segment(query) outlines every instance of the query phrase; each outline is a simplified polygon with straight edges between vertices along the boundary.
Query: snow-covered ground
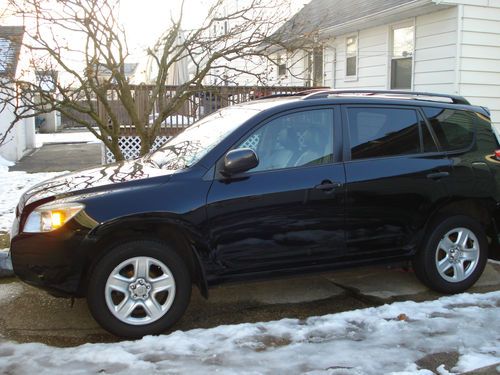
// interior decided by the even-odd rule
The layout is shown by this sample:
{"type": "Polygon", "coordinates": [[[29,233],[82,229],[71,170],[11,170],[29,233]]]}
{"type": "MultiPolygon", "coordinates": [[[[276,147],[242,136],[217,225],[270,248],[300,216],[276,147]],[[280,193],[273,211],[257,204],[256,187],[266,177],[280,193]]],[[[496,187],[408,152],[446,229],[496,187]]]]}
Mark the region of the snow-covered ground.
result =
{"type": "Polygon", "coordinates": [[[447,374],[468,371],[500,362],[500,291],[484,294],[465,294],[422,303],[406,302],[318,317],[312,317],[306,320],[288,319],[271,322],[224,326],[208,329],[198,329],[166,335],[110,344],[88,344],[71,348],[56,348],[37,343],[21,344],[5,341],[0,343],[0,367],[5,373],[24,374],[76,374],[99,373],[130,374],[335,374],[447,374]],[[445,352],[459,352],[459,362],[451,369],[441,365],[431,371],[419,368],[416,362],[426,355],[445,352]]]}
{"type": "Polygon", "coordinates": [[[61,172],[51,173],[35,173],[31,174],[23,172],[8,172],[8,166],[13,164],[0,157],[0,232],[10,230],[14,216],[15,208],[20,197],[23,192],[32,186],[44,180],[46,180],[61,174],[61,172]]]}
{"type": "Polygon", "coordinates": [[[43,133],[36,134],[35,141],[37,148],[41,147],[46,143],[71,143],[75,142],[90,143],[100,143],[101,141],[94,136],[91,132],[87,131],[75,131],[73,132],[55,133],[41,134],[43,133]]]}

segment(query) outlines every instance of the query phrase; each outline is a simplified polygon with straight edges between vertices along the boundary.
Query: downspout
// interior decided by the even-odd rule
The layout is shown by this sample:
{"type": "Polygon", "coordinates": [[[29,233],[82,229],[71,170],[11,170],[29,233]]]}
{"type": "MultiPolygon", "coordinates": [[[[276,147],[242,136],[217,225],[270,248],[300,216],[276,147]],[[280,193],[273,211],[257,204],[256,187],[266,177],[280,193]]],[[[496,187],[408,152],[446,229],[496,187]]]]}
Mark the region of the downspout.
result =
{"type": "MultiPolygon", "coordinates": [[[[416,49],[417,37],[417,17],[413,17],[413,45],[412,58],[412,62],[411,73],[412,71],[411,78],[411,90],[415,90],[415,75],[416,57],[416,53],[417,47],[416,49]]],[[[392,58],[391,60],[391,75],[392,73],[392,58]]]]}
{"type": "Polygon", "coordinates": [[[336,77],[337,59],[337,52],[335,47],[333,47],[333,51],[332,72],[332,89],[335,89],[336,87],[336,77]]]}
{"type": "Polygon", "coordinates": [[[458,6],[457,29],[457,36],[455,64],[455,74],[454,93],[457,95],[461,95],[460,91],[461,75],[461,51],[463,36],[463,23],[464,9],[464,5],[460,4],[458,6]]]}

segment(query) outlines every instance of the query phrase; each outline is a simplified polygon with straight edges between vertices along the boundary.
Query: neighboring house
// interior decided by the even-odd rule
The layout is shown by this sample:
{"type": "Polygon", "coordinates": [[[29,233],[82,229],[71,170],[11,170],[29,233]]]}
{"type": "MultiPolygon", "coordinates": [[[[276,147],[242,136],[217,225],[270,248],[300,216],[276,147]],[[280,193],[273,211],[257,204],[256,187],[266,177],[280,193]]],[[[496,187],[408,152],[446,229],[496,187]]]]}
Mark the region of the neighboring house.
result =
{"type": "Polygon", "coordinates": [[[280,29],[293,45],[302,38],[311,41],[307,49],[293,48],[287,51],[275,47],[272,52],[279,65],[272,68],[269,79],[272,83],[286,85],[325,86],[337,89],[353,88],[376,89],[406,89],[464,95],[471,103],[488,107],[491,111],[494,124],[500,128],[500,0],[466,0],[462,1],[442,0],[313,0],[280,29]]]}
{"type": "MultiPolygon", "coordinates": [[[[124,75],[128,82],[129,82],[134,75],[136,71],[138,64],[139,63],[124,63],[123,67],[124,71],[124,75]]],[[[106,81],[110,79],[112,74],[111,75],[111,70],[107,67],[103,65],[99,64],[97,67],[97,75],[98,79],[103,79],[101,80],[106,81]]]]}
{"type": "MultiPolygon", "coordinates": [[[[9,78],[18,75],[20,69],[19,65],[21,49],[21,43],[25,29],[21,26],[0,26],[0,80],[8,82],[9,78]]],[[[5,141],[0,146],[0,156],[11,161],[17,161],[28,151],[34,148],[35,144],[35,133],[34,120],[31,118],[18,121],[8,133],[5,141]]],[[[15,103],[8,101],[7,98],[0,93],[0,138],[6,132],[15,117],[13,112],[15,103]]]]}

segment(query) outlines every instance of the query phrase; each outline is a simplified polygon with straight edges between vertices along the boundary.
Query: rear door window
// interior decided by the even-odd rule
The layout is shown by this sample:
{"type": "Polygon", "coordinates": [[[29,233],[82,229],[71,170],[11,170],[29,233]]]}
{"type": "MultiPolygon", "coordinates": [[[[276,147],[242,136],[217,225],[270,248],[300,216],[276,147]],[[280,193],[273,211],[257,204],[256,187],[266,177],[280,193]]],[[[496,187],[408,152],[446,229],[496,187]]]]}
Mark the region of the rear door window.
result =
{"type": "Polygon", "coordinates": [[[474,135],[474,115],[471,113],[466,111],[442,108],[424,107],[423,110],[438,140],[443,151],[452,151],[461,150],[470,147],[473,141],[474,135]]]}
{"type": "Polygon", "coordinates": [[[348,123],[351,147],[351,156],[352,160],[378,157],[382,157],[413,154],[419,153],[421,149],[420,142],[420,133],[419,118],[416,110],[409,108],[353,107],[348,107],[347,111],[348,123]]]}

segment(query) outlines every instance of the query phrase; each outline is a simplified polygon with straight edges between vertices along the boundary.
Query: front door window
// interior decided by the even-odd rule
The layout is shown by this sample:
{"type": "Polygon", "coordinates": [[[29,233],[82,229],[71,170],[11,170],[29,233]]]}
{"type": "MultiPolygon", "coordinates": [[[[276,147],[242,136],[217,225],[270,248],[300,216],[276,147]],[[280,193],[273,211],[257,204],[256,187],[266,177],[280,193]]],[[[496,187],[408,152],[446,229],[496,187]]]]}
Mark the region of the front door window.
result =
{"type": "Polygon", "coordinates": [[[270,121],[246,138],[237,148],[251,148],[257,153],[259,165],[251,171],[261,171],[290,168],[325,164],[333,162],[333,111],[329,109],[320,109],[288,114],[270,121]]]}

